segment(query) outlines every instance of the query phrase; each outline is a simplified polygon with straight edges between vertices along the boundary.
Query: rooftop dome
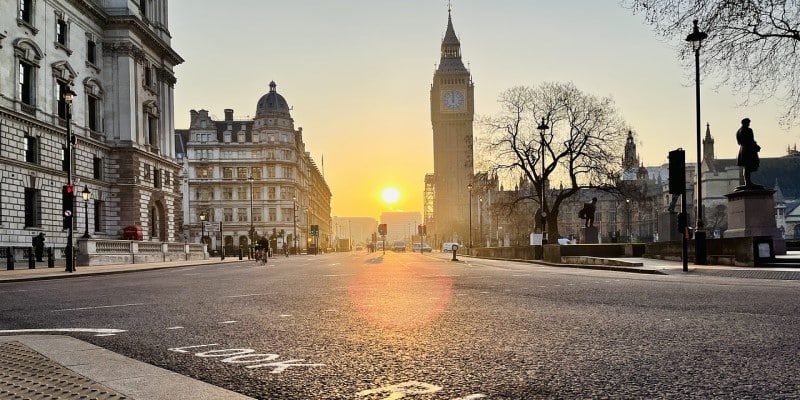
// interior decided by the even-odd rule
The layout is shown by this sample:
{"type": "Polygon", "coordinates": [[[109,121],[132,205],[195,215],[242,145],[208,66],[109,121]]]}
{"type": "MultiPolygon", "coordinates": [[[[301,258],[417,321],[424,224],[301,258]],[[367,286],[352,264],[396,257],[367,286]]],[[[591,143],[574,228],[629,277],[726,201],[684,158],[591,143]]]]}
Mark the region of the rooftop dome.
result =
{"type": "Polygon", "coordinates": [[[266,116],[269,114],[282,114],[286,117],[290,117],[290,109],[284,97],[277,93],[276,88],[276,83],[272,80],[269,85],[270,89],[268,93],[262,96],[257,103],[256,113],[256,117],[266,116]]]}

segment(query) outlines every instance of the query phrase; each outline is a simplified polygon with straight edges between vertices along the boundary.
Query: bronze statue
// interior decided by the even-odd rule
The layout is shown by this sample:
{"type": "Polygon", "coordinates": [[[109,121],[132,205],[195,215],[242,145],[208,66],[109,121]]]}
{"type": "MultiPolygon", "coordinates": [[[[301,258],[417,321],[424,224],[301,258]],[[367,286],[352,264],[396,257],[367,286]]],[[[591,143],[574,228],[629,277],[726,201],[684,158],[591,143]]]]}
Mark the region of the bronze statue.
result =
{"type": "Polygon", "coordinates": [[[763,186],[753,184],[751,177],[751,173],[758,170],[760,162],[758,154],[761,148],[754,139],[754,135],[753,131],[750,127],[750,118],[744,118],[741,122],[742,125],[736,133],[737,142],[740,146],[737,158],[737,166],[743,167],[744,185],[737,188],[737,190],[744,190],[763,189],[763,186]]]}
{"type": "Polygon", "coordinates": [[[585,203],[583,207],[579,212],[579,218],[585,219],[585,227],[592,227],[595,219],[595,215],[597,199],[596,197],[593,197],[591,202],[585,203]]]}

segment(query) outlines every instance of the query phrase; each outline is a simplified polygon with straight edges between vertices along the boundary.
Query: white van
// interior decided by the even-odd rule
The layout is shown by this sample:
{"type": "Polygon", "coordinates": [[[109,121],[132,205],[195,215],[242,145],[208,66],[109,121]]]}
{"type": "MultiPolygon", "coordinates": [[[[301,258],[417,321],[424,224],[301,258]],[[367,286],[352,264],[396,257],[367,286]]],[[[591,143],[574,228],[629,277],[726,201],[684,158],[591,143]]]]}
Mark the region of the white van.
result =
{"type": "Polygon", "coordinates": [[[441,252],[452,252],[453,250],[457,250],[459,246],[459,244],[454,242],[445,242],[447,243],[443,243],[441,252]]]}

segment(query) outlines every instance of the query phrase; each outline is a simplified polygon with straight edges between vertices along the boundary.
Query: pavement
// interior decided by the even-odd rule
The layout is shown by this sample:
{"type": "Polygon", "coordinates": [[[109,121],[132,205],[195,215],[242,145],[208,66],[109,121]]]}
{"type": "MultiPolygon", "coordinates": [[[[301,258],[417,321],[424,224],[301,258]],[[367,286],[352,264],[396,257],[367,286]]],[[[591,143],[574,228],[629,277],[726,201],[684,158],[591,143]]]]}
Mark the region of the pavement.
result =
{"type": "MultiPolygon", "coordinates": [[[[120,355],[69,336],[24,334],[12,336],[0,336],[0,399],[53,399],[64,398],[158,400],[167,399],[218,400],[251,399],[234,392],[120,355]]],[[[800,261],[789,262],[800,259],[800,252],[790,252],[783,259],[785,267],[737,267],[717,265],[697,266],[690,262],[685,272],[682,262],[642,258],[603,258],[579,257],[562,264],[555,264],[532,261],[527,262],[557,267],[611,270],[623,272],[670,275],[685,274],[759,279],[800,280],[800,261]]],[[[238,257],[230,257],[225,260],[218,259],[100,266],[77,266],[75,272],[66,272],[63,261],[48,269],[46,263],[36,263],[36,268],[30,269],[27,262],[16,262],[14,270],[0,269],[0,283],[68,278],[180,267],[238,262],[238,257]]],[[[458,255],[461,259],[473,257],[458,255]]]]}

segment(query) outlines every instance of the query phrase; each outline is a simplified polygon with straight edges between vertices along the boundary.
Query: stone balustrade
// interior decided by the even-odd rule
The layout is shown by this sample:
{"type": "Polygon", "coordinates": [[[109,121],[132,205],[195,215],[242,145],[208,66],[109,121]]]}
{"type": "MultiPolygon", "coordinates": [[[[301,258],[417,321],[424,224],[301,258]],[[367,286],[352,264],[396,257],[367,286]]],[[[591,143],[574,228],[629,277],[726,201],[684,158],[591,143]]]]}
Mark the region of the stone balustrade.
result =
{"type": "Polygon", "coordinates": [[[96,265],[129,264],[209,259],[202,243],[181,243],[157,242],[122,240],[86,239],[77,239],[76,254],[77,266],[96,265]]]}

